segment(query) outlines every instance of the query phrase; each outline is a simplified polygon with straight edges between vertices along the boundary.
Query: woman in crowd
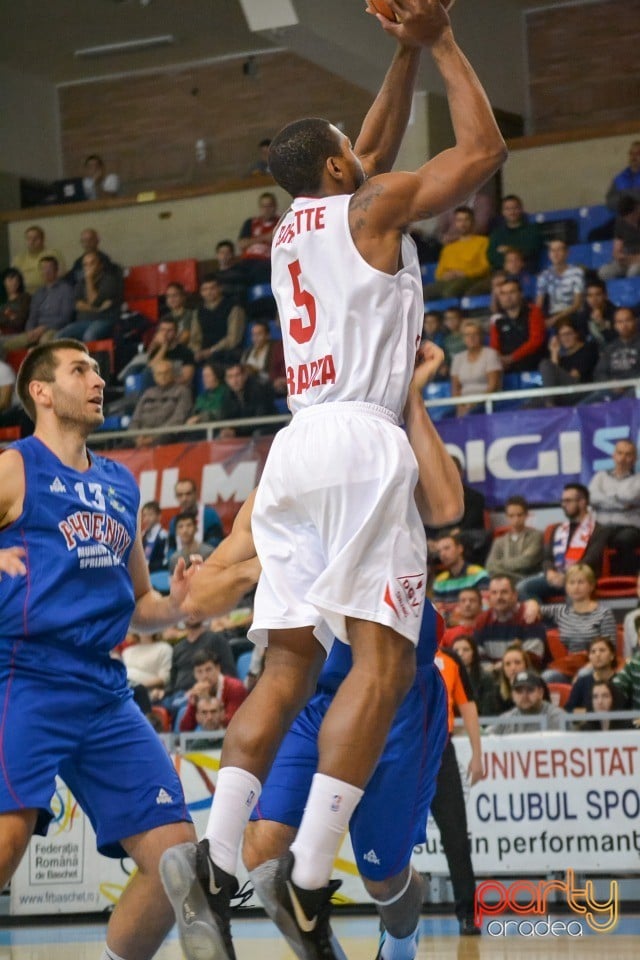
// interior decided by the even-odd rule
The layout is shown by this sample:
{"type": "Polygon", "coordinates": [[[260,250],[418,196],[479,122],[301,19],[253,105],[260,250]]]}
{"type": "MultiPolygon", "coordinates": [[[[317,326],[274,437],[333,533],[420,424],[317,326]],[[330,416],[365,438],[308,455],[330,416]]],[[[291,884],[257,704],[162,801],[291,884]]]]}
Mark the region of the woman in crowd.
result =
{"type": "Polygon", "coordinates": [[[165,296],[166,304],[168,311],[164,316],[169,315],[176,321],[178,334],[178,341],[184,345],[188,345],[198,323],[196,309],[187,308],[187,295],[183,285],[175,281],[167,285],[165,296]]]}
{"type": "Polygon", "coordinates": [[[496,679],[498,698],[498,712],[503,712],[512,708],[514,704],[511,693],[511,684],[517,673],[534,669],[529,653],[524,649],[520,640],[515,640],[506,648],[496,674],[496,679]]]}
{"type": "Polygon", "coordinates": [[[3,272],[2,277],[7,300],[0,308],[0,335],[12,335],[23,332],[28,317],[31,298],[25,290],[23,276],[18,269],[10,267],[3,272]]]}
{"type": "Polygon", "coordinates": [[[568,712],[591,709],[591,694],[594,684],[597,682],[610,680],[616,672],[617,666],[617,655],[616,646],[610,637],[596,637],[590,641],[588,651],[589,666],[576,677],[564,708],[568,712]]]}
{"type": "Polygon", "coordinates": [[[263,383],[270,383],[277,394],[282,395],[286,394],[286,374],[282,342],[278,340],[273,340],[270,335],[269,322],[262,320],[255,320],[251,328],[251,345],[243,353],[241,357],[241,363],[245,367],[263,383]]]}
{"type": "Polygon", "coordinates": [[[535,600],[526,600],[525,605],[525,620],[531,623],[541,618],[557,627],[561,641],[567,651],[566,655],[553,661],[543,676],[548,682],[570,682],[577,672],[587,664],[589,642],[597,637],[608,637],[615,647],[616,641],[616,627],[613,612],[595,599],[596,578],[592,569],[586,564],[578,563],[569,567],[565,581],[566,603],[541,605],[535,600]]]}
{"type": "Polygon", "coordinates": [[[230,391],[225,383],[222,369],[219,365],[210,362],[204,364],[202,368],[202,379],[203,389],[197,397],[194,405],[193,412],[186,422],[190,424],[202,423],[222,419],[222,406],[230,391]]]}
{"type": "Polygon", "coordinates": [[[124,647],[121,653],[121,657],[126,669],[129,686],[134,687],[140,685],[145,687],[152,702],[158,701],[164,696],[165,688],[168,684],[171,670],[173,649],[169,643],[160,639],[161,634],[130,634],[129,636],[134,642],[124,647]]]}
{"type": "MultiPolygon", "coordinates": [[[[466,349],[453,357],[451,364],[451,392],[454,397],[475,394],[493,393],[500,389],[502,374],[502,366],[498,352],[489,347],[483,346],[483,332],[481,324],[474,320],[465,320],[462,326],[462,334],[466,349]]],[[[464,416],[480,405],[462,404],[456,407],[457,416],[464,416]]]]}
{"type": "Polygon", "coordinates": [[[476,642],[468,635],[457,636],[452,645],[452,648],[462,661],[467,671],[477,708],[480,716],[493,716],[500,712],[497,687],[492,677],[482,668],[476,642]]]}
{"type": "Polygon", "coordinates": [[[585,723],[583,729],[590,730],[610,730],[629,729],[633,727],[631,720],[618,719],[610,720],[606,718],[606,714],[613,711],[624,710],[626,706],[624,699],[624,695],[620,689],[609,680],[599,680],[594,683],[591,693],[591,702],[589,708],[591,712],[605,714],[601,720],[595,720],[585,723]]]}
{"type": "MultiPolygon", "coordinates": [[[[599,355],[597,343],[592,340],[585,342],[570,319],[566,318],[558,322],[555,333],[548,341],[549,358],[542,359],[539,368],[545,388],[570,386],[580,383],[590,383],[593,379],[593,374],[599,355]]],[[[575,398],[571,395],[546,399],[545,404],[548,406],[573,404],[575,398]]]]}

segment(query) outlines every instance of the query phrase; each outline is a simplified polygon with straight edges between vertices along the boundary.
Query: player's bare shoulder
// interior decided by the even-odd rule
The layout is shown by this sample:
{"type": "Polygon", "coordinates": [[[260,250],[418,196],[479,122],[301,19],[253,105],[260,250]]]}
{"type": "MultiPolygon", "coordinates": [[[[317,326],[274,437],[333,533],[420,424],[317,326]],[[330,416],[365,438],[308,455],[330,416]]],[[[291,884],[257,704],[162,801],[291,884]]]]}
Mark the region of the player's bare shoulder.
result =
{"type": "Polygon", "coordinates": [[[24,464],[22,456],[17,449],[7,449],[0,454],[0,528],[6,526],[17,518],[22,511],[25,489],[25,483],[24,464]]]}

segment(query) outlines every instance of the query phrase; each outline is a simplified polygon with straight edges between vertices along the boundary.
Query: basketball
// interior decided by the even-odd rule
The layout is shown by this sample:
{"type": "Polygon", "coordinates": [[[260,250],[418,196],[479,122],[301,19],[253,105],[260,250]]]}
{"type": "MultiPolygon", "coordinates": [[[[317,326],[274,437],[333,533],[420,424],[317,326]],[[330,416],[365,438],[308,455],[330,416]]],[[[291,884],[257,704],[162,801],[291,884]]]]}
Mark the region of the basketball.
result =
{"type": "Polygon", "coordinates": [[[392,21],[396,21],[396,15],[385,0],[368,0],[371,6],[379,13],[386,18],[392,21]]]}

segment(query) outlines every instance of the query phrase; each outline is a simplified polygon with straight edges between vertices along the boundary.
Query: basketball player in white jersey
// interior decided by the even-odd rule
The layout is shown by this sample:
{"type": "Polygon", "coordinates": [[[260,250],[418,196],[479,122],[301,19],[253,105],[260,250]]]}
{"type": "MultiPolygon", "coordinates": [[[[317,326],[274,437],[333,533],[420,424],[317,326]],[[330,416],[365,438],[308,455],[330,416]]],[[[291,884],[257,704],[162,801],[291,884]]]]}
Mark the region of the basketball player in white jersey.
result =
{"type": "Polygon", "coordinates": [[[426,545],[413,494],[417,479],[416,462],[400,423],[423,318],[422,284],[415,249],[403,233],[409,223],[446,211],[479,187],[504,161],[505,147],[482,87],[454,40],[447,14],[438,0],[390,0],[400,22],[380,21],[401,45],[355,145],[326,120],[301,120],[280,131],[270,147],[270,168],[277,182],[295,198],[276,229],[272,249],[272,283],[281,321],[293,422],[274,440],[255,500],[251,527],[262,569],[256,597],[252,639],[269,644],[265,673],[228,728],[215,797],[204,841],[167,852],[161,870],[168,894],[178,912],[193,918],[190,935],[181,937],[187,957],[233,958],[228,905],[234,890],[238,852],[244,829],[284,733],[311,693],[334,635],[352,645],[353,666],[328,711],[319,734],[319,763],[292,854],[283,907],[298,926],[310,960],[332,960],[332,945],[319,935],[333,889],[328,880],[342,836],[380,754],[397,708],[412,683],[425,584],[426,545]],[[429,47],[447,91],[456,144],[413,173],[378,174],[391,168],[406,125],[419,56],[420,47],[429,47]]]}

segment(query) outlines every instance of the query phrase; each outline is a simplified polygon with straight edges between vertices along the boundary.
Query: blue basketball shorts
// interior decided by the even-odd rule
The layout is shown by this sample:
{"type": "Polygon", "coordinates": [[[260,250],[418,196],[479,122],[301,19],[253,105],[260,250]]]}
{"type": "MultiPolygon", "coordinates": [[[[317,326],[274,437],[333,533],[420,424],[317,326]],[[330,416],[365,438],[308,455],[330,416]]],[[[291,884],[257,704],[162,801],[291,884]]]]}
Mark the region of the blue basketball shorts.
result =
{"type": "MultiPolygon", "coordinates": [[[[434,664],[419,668],[416,681],[400,707],[376,769],[350,822],[350,836],[357,866],[362,876],[373,881],[381,881],[400,874],[408,864],[414,847],[425,841],[427,820],[443,751],[448,735],[446,693],[440,672],[434,664]]],[[[333,694],[317,692],[295,720],[279,751],[252,816],[253,821],[270,820],[297,828],[300,824],[312,779],[318,764],[318,733],[323,719],[333,699],[333,694]]]]}
{"type": "Polygon", "coordinates": [[[60,679],[59,689],[46,682],[11,674],[0,682],[0,812],[30,809],[39,810],[35,833],[45,836],[54,814],[52,803],[56,787],[56,774],[61,777],[89,818],[97,837],[97,846],[101,853],[116,858],[125,855],[120,840],[162,825],[190,820],[179,778],[164,745],[127,692],[122,696],[60,679]]]}

